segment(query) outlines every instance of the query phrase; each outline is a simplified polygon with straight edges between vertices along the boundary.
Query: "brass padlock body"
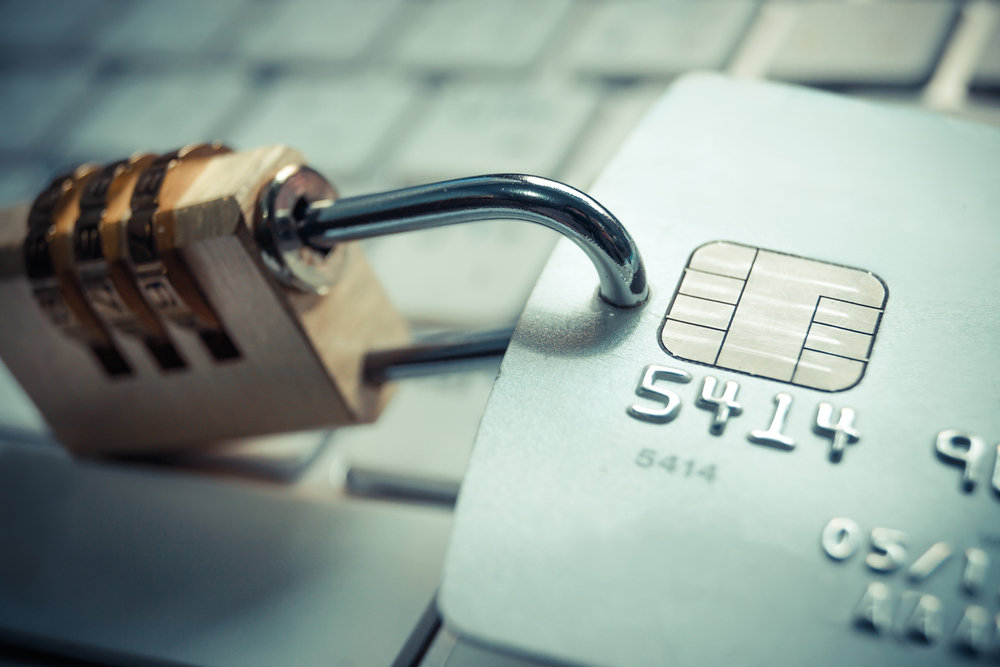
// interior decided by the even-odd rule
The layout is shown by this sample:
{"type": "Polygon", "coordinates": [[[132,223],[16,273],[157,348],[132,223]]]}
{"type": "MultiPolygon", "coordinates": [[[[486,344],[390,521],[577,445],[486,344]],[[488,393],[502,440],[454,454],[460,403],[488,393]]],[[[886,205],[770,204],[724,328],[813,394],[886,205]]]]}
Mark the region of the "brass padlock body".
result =
{"type": "MultiPolygon", "coordinates": [[[[193,316],[187,320],[157,311],[157,317],[184,366],[165,368],[143,336],[136,334],[157,326],[127,328],[106,322],[106,331],[132,372],[115,375],[103,368],[85,342],[62,331],[40,307],[25,267],[25,251],[30,203],[0,212],[0,356],[40,410],[59,441],[76,453],[137,453],[196,447],[223,440],[319,427],[369,422],[378,417],[392,389],[367,385],[362,380],[362,359],[369,349],[402,345],[410,339],[406,321],[393,309],[356,242],[340,244],[326,260],[337,267],[337,280],[322,294],[311,294],[282,285],[265,263],[255,238],[262,194],[277,174],[304,166],[303,155],[282,145],[241,152],[219,153],[200,158],[196,169],[184,170],[184,177],[164,182],[150,228],[166,278],[193,316]],[[237,355],[219,355],[203,332],[213,326],[230,338],[237,355]]],[[[106,228],[126,228],[135,209],[110,201],[104,213],[118,216],[106,228]]],[[[62,282],[81,278],[63,271],[62,282]]],[[[133,289],[125,300],[137,298],[133,289]]]]}

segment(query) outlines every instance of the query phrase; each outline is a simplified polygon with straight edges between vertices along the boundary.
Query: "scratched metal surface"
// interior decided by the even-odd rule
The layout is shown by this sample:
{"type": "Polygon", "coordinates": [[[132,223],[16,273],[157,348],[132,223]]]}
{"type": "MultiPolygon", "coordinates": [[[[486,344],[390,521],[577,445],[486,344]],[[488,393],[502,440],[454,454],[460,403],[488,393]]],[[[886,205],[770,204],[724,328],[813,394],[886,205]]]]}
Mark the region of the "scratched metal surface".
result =
{"type": "Polygon", "coordinates": [[[465,640],[562,661],[602,665],[727,664],[764,665],[872,664],[929,665],[955,660],[954,633],[967,606],[981,606],[995,624],[1000,582],[1000,498],[990,489],[1000,431],[1000,313],[1000,267],[995,252],[1000,245],[1000,135],[997,130],[793,88],[696,75],[675,85],[618,154],[592,191],[632,231],[647,263],[653,297],[642,310],[620,311],[595,300],[596,278],[587,259],[572,245],[560,242],[527,305],[486,409],[459,499],[440,598],[447,626],[465,640]],[[670,358],[658,344],[658,331],[692,251],[718,239],[872,271],[885,281],[889,296],[865,376],[853,389],[830,393],[670,358]],[[629,405],[663,406],[634,394],[649,363],[680,369],[694,376],[690,384],[659,383],[682,399],[677,419],[661,425],[628,416],[629,405]],[[984,437],[987,450],[974,490],[962,491],[962,467],[947,463],[934,453],[937,433],[953,427],[984,437]],[[712,414],[694,405],[705,376],[738,383],[741,408],[718,437],[708,432],[712,414]],[[860,439],[832,462],[830,439],[813,431],[819,403],[854,407],[860,439]],[[905,628],[920,595],[934,595],[941,604],[941,639],[928,648],[912,641],[905,628]],[[865,563],[875,527],[904,532],[906,554],[897,570],[881,574],[865,563]],[[879,634],[854,626],[857,603],[872,582],[888,588],[892,623],[879,634]],[[863,532],[856,553],[838,562],[824,553],[820,534],[833,517],[850,518],[863,532]],[[789,451],[750,443],[749,431],[768,428],[779,391],[793,398],[783,432],[797,444],[789,451]],[[961,589],[969,548],[981,549],[992,561],[976,596],[961,589]],[[948,543],[953,554],[921,582],[907,576],[914,562],[938,541],[948,543]]]}

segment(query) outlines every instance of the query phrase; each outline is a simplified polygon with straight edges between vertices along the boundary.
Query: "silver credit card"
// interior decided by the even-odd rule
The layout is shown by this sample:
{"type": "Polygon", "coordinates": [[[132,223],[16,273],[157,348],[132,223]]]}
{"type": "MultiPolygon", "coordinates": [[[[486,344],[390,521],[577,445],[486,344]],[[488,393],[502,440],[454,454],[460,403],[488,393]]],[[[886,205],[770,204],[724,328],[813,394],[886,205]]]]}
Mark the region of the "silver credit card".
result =
{"type": "Polygon", "coordinates": [[[698,75],[677,82],[625,145],[591,192],[631,231],[646,261],[652,297],[642,309],[620,311],[598,300],[592,265],[574,245],[560,241],[529,301],[486,409],[461,492],[439,600],[448,627],[464,639],[544,659],[591,665],[921,665],[994,660],[1000,653],[1000,208],[1000,131],[919,112],[886,108],[796,88],[698,75]]]}

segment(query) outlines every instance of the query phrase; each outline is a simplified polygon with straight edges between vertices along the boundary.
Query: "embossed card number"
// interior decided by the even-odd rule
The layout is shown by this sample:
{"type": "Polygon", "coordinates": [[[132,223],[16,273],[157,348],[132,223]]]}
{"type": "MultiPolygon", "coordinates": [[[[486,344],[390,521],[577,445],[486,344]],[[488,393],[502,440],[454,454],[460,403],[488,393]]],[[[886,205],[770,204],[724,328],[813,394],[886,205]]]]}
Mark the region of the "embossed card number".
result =
{"type": "MultiPolygon", "coordinates": [[[[636,390],[637,396],[661,403],[661,407],[652,407],[640,404],[633,404],[627,408],[627,413],[634,418],[651,423],[664,424],[671,422],[678,416],[682,405],[681,397],[674,391],[656,383],[661,380],[687,385],[692,379],[691,374],[683,370],[655,365],[646,366],[636,390]]],[[[707,375],[702,382],[701,389],[695,401],[695,406],[712,413],[708,431],[713,435],[722,435],[730,419],[743,414],[743,407],[737,400],[740,385],[734,381],[726,381],[720,390],[718,379],[707,375]]],[[[813,430],[819,435],[829,438],[832,443],[830,457],[835,463],[841,459],[846,445],[857,442],[861,434],[853,428],[855,411],[848,407],[842,408],[834,420],[834,406],[822,401],[818,406],[813,430]]],[[[750,442],[789,451],[795,448],[795,441],[781,433],[793,399],[788,394],[780,393],[775,396],[775,410],[767,430],[752,430],[747,437],[750,442]]]]}
{"type": "MultiPolygon", "coordinates": [[[[942,602],[937,596],[908,589],[895,598],[885,583],[879,581],[868,584],[852,614],[852,621],[855,627],[882,635],[894,634],[898,639],[931,647],[943,640],[946,630],[946,611],[942,602]]],[[[969,604],[964,610],[954,627],[951,642],[955,648],[967,654],[978,655],[988,652],[992,643],[1000,649],[1000,614],[993,615],[979,604],[969,604]]],[[[877,526],[870,533],[870,551],[864,558],[865,565],[875,573],[886,575],[902,568],[908,560],[908,536],[901,531],[877,526]]],[[[862,528],[850,518],[838,517],[829,521],[821,535],[821,547],[831,559],[841,562],[851,559],[858,551],[862,542],[862,528]]],[[[953,556],[952,546],[940,540],[934,543],[912,562],[904,573],[909,585],[919,585],[925,582],[953,556]]],[[[964,593],[973,598],[982,595],[990,564],[989,555],[979,547],[966,548],[959,584],[964,593]]]]}
{"type": "MultiPolygon", "coordinates": [[[[651,364],[644,369],[635,391],[636,395],[660,404],[656,406],[632,404],[625,410],[632,418],[655,424],[666,424],[674,421],[680,413],[683,402],[679,394],[666,383],[687,384],[694,378],[688,371],[651,364]]],[[[947,429],[939,433],[934,442],[934,450],[941,462],[962,467],[961,488],[967,493],[973,492],[988,465],[986,460],[989,449],[982,437],[956,429],[947,429]]],[[[862,434],[855,428],[856,410],[846,406],[837,411],[831,403],[819,402],[812,425],[813,432],[831,442],[829,458],[834,464],[841,461],[848,446],[859,442],[862,434]]],[[[720,391],[720,381],[712,376],[705,376],[695,400],[695,406],[713,413],[709,425],[709,433],[716,436],[722,435],[729,421],[743,413],[742,405],[736,401],[740,387],[736,381],[726,381],[720,391]]],[[[782,432],[794,401],[788,393],[779,393],[774,396],[774,411],[767,429],[753,429],[745,436],[752,443],[790,452],[796,448],[796,441],[782,432]]],[[[1000,500],[1000,444],[998,444],[991,479],[993,488],[1000,500]]]]}

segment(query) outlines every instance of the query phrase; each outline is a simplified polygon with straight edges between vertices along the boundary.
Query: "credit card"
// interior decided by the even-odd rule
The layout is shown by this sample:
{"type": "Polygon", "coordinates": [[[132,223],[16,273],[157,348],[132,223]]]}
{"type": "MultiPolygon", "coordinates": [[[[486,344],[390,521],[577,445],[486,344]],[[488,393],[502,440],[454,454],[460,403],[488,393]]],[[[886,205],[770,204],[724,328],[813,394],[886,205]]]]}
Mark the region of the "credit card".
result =
{"type": "Polygon", "coordinates": [[[621,310],[600,301],[591,263],[574,245],[560,240],[526,307],[488,402],[460,494],[439,600],[447,627],[464,640],[544,660],[591,665],[926,665],[995,659],[1000,641],[1000,472],[997,461],[1000,419],[1000,131],[922,112],[889,108],[789,86],[696,75],[677,81],[629,139],[590,192],[632,233],[646,263],[652,298],[641,308],[621,310]]]}

